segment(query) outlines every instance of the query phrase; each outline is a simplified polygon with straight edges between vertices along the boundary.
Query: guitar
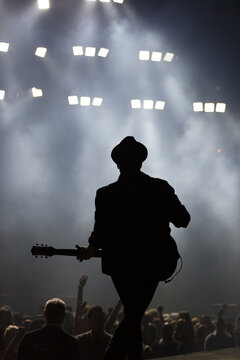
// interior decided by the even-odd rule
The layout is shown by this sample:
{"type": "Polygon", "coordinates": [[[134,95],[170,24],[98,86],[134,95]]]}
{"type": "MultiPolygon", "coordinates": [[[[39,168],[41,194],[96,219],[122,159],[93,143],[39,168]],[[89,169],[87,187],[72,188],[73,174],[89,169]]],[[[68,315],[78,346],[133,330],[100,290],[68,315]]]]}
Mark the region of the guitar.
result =
{"type": "MultiPolygon", "coordinates": [[[[86,247],[81,247],[78,249],[57,249],[51,246],[49,246],[41,244],[40,247],[37,243],[37,245],[32,247],[31,251],[32,255],[36,257],[37,258],[38,256],[47,258],[52,256],[55,255],[59,255],[74,256],[78,257],[78,255],[80,255],[82,251],[86,249],[86,247]]],[[[103,257],[102,256],[102,251],[100,250],[98,250],[94,257],[99,258],[103,257]]]]}

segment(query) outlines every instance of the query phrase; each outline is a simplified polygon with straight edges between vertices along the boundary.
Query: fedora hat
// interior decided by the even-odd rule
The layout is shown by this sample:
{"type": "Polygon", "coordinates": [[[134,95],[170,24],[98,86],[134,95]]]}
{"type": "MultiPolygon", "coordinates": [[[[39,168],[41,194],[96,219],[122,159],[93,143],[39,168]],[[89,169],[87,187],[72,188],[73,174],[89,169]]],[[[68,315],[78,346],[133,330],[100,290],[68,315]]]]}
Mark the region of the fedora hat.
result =
{"type": "Polygon", "coordinates": [[[111,153],[112,160],[118,165],[124,165],[129,163],[129,162],[138,164],[141,163],[147,158],[148,154],[147,148],[141,143],[136,141],[134,137],[132,136],[127,136],[116,146],[113,149],[111,153]]]}

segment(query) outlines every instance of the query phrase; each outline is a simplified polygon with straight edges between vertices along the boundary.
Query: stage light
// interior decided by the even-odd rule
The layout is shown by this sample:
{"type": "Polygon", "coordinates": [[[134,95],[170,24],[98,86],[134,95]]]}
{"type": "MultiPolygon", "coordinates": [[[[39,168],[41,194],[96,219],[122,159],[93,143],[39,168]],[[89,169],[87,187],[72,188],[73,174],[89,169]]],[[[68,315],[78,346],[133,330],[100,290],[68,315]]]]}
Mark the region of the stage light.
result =
{"type": "Polygon", "coordinates": [[[152,52],[151,60],[154,61],[160,62],[162,57],[162,53],[160,52],[152,52]]]}
{"type": "Polygon", "coordinates": [[[99,53],[98,51],[98,56],[103,57],[107,57],[108,53],[109,53],[109,49],[104,48],[100,48],[99,53]]]}
{"type": "Polygon", "coordinates": [[[221,153],[221,149],[219,147],[217,150],[218,153],[221,153]]]}
{"type": "Polygon", "coordinates": [[[96,48],[94,47],[86,47],[85,52],[85,56],[92,57],[94,57],[96,53],[96,48]]]}
{"type": "Polygon", "coordinates": [[[78,97],[79,96],[74,96],[76,95],[72,96],[68,96],[68,99],[69,105],[78,105],[79,104],[78,97]]]}
{"type": "Polygon", "coordinates": [[[50,7],[50,5],[49,0],[38,0],[38,8],[41,9],[49,9],[50,7]]]}
{"type": "Polygon", "coordinates": [[[203,103],[201,102],[194,102],[193,105],[193,111],[196,112],[202,112],[203,110],[203,103]]]}
{"type": "Polygon", "coordinates": [[[153,109],[153,100],[144,100],[143,103],[143,108],[146,109],[153,109]]]}
{"type": "Polygon", "coordinates": [[[90,106],[91,98],[86,96],[81,96],[80,99],[80,105],[83,106],[90,106]]]}
{"type": "Polygon", "coordinates": [[[226,104],[224,103],[217,103],[216,106],[216,110],[215,111],[217,112],[224,113],[226,109],[226,104]]]}
{"type": "Polygon", "coordinates": [[[214,110],[215,104],[213,103],[205,103],[204,106],[204,111],[207,112],[214,112],[214,110]]]}
{"type": "Polygon", "coordinates": [[[5,90],[0,90],[0,100],[4,100],[5,94],[5,90]]]}
{"type": "Polygon", "coordinates": [[[38,89],[34,87],[32,89],[32,96],[35,97],[40,97],[44,94],[43,93],[42,89],[38,89]]]}
{"type": "Polygon", "coordinates": [[[142,108],[141,107],[141,100],[139,99],[132,99],[131,102],[131,108],[136,109],[142,108]]]}
{"type": "Polygon", "coordinates": [[[155,105],[155,109],[159,110],[163,110],[165,106],[165,101],[156,101],[155,105]]]}
{"type": "Polygon", "coordinates": [[[103,99],[98,97],[94,97],[92,101],[92,106],[101,106],[102,105],[103,99]]]}
{"type": "Polygon", "coordinates": [[[118,3],[119,3],[123,4],[124,2],[124,0],[113,0],[113,2],[118,3]]]}
{"type": "Polygon", "coordinates": [[[163,60],[167,62],[171,62],[173,60],[174,56],[174,54],[172,53],[167,52],[165,55],[163,60]]]}
{"type": "Polygon", "coordinates": [[[47,52],[47,48],[43,47],[38,47],[35,52],[35,54],[36,56],[44,58],[47,52]]]}
{"type": "Polygon", "coordinates": [[[96,2],[96,0],[88,0],[86,1],[92,2],[96,2]]]}
{"type": "Polygon", "coordinates": [[[149,60],[150,56],[150,52],[148,51],[139,51],[139,60],[145,60],[143,61],[149,60]]]}
{"type": "Polygon", "coordinates": [[[100,2],[109,3],[110,3],[110,0],[99,0],[100,2]]]}
{"type": "Polygon", "coordinates": [[[82,56],[84,54],[83,47],[81,46],[73,46],[72,48],[73,52],[73,55],[76,56],[82,56]]]}
{"type": "Polygon", "coordinates": [[[8,52],[9,48],[9,43],[4,42],[0,42],[0,52],[8,52]]]}

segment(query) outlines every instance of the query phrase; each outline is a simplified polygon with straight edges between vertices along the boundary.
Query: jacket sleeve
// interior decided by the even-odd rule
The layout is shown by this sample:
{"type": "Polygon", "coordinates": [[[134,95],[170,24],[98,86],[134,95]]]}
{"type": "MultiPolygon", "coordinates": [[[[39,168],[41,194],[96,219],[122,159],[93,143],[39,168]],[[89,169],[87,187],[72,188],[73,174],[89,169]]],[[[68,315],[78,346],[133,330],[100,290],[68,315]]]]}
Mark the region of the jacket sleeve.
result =
{"type": "Polygon", "coordinates": [[[189,213],[185,207],[184,204],[183,206],[175,193],[175,190],[168,184],[167,183],[168,187],[169,196],[168,201],[168,205],[169,221],[174,224],[174,226],[178,228],[182,227],[186,228],[187,227],[189,223],[191,218],[189,213]]]}
{"type": "Polygon", "coordinates": [[[102,197],[102,193],[101,189],[98,189],[96,193],[95,204],[95,221],[94,228],[90,236],[89,240],[89,244],[99,249],[102,248],[103,243],[104,239],[105,228],[107,223],[105,222],[107,221],[105,213],[103,203],[104,205],[104,201],[102,197]]]}

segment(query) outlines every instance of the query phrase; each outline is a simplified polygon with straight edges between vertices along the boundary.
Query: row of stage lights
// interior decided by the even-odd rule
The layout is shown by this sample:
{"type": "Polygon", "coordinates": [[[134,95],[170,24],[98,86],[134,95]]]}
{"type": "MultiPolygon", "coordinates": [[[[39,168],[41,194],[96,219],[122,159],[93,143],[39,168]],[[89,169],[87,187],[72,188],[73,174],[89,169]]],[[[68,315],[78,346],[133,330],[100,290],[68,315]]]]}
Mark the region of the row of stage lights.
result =
{"type": "MultiPolygon", "coordinates": [[[[139,53],[139,60],[142,61],[148,61],[150,60],[154,62],[159,62],[162,60],[166,62],[170,62],[172,61],[174,57],[174,53],[166,52],[163,56],[163,53],[159,51],[152,51],[152,52],[145,50],[140,50],[139,53]]],[[[109,50],[109,49],[102,47],[97,51],[96,47],[92,47],[88,46],[84,48],[83,46],[74,46],[72,47],[73,55],[76,56],[80,56],[95,57],[96,55],[104,58],[108,56],[109,50]]],[[[38,57],[44,58],[46,56],[47,52],[47,48],[45,47],[37,47],[35,51],[35,55],[38,57]]],[[[10,44],[6,42],[0,42],[0,52],[8,52],[10,44]]]]}
{"type": "MultiPolygon", "coordinates": [[[[39,10],[40,9],[49,9],[50,7],[50,0],[38,0],[37,2],[39,10]]],[[[123,4],[124,2],[124,0],[87,0],[85,1],[91,2],[95,2],[97,1],[103,3],[111,3],[111,2],[123,4]]]]}
{"type": "MultiPolygon", "coordinates": [[[[131,108],[133,109],[164,110],[165,106],[165,101],[156,100],[148,99],[140,100],[142,99],[131,99],[131,108]]],[[[211,113],[215,112],[220,113],[224,113],[226,110],[226,103],[211,103],[193,102],[193,112],[202,112],[211,113]]],[[[68,96],[68,101],[69,105],[92,106],[100,107],[103,102],[103,98],[99,97],[94,97],[92,98],[88,96],[81,96],[79,99],[77,95],[68,96]]],[[[35,87],[31,89],[33,97],[43,97],[43,90],[35,87]]],[[[0,100],[3,101],[5,97],[5,90],[0,90],[0,100]]]]}

